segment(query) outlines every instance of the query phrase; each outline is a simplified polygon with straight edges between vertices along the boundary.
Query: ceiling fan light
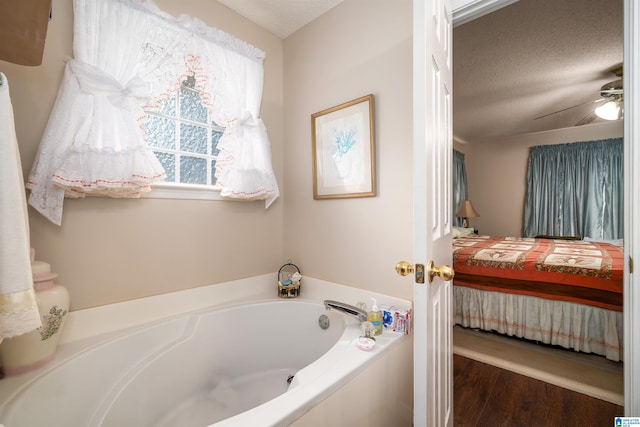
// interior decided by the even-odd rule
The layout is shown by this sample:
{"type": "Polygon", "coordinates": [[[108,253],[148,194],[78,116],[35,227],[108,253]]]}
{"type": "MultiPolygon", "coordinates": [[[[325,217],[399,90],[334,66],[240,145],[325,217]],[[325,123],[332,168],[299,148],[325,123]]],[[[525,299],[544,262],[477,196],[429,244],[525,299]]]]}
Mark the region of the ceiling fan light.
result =
{"type": "Polygon", "coordinates": [[[620,106],[618,102],[614,101],[610,101],[595,109],[595,114],[599,117],[606,120],[615,120],[619,119],[620,115],[620,106]]]}

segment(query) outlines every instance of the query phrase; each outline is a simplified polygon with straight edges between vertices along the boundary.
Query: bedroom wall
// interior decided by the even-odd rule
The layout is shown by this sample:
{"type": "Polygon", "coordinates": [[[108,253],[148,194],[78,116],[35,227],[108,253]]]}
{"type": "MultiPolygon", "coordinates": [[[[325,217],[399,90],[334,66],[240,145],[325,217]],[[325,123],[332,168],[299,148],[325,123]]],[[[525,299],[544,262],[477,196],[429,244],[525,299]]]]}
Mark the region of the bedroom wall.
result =
{"type": "MultiPolygon", "coordinates": [[[[82,200],[66,200],[61,228],[52,224],[33,209],[29,209],[32,246],[37,250],[37,258],[51,263],[53,270],[59,273],[58,282],[69,288],[73,310],[274,272],[287,260],[283,258],[283,196],[265,211],[264,202],[235,202],[156,199],[124,200],[95,197],[82,200]]],[[[6,74],[10,87],[24,176],[29,172],[61,80],[65,58],[72,56],[73,17],[71,0],[53,0],[53,19],[49,25],[42,66],[28,67],[0,61],[0,70],[6,74]]],[[[183,13],[198,17],[208,25],[217,27],[265,51],[265,81],[261,113],[270,135],[274,169],[283,194],[283,55],[282,40],[236,14],[216,1],[206,0],[155,0],[159,7],[174,16],[183,13]]]]}
{"type": "Polygon", "coordinates": [[[293,258],[305,274],[322,279],[412,300],[412,281],[395,275],[394,266],[399,261],[412,259],[412,41],[412,4],[410,0],[348,0],[284,40],[285,124],[284,181],[287,192],[284,204],[284,244],[287,256],[293,258]],[[311,137],[311,114],[368,94],[374,94],[377,189],[377,197],[321,200],[313,200],[311,137]]]}
{"type": "Polygon", "coordinates": [[[527,167],[530,146],[567,143],[619,137],[623,137],[623,122],[608,122],[606,123],[570,128],[560,130],[524,135],[495,142],[476,143],[472,142],[463,146],[467,173],[469,196],[474,206],[481,216],[469,220],[471,226],[477,228],[480,234],[510,236],[520,236],[522,231],[527,167]]]}

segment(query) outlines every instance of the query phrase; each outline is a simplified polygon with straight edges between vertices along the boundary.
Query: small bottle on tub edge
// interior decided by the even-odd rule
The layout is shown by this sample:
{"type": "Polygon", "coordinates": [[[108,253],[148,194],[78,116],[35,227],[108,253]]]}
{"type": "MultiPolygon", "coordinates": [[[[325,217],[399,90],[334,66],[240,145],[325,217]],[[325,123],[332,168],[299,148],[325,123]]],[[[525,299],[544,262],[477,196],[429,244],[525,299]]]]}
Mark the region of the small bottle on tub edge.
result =
{"type": "Polygon", "coordinates": [[[383,326],[382,323],[382,314],[378,307],[377,302],[375,298],[371,298],[373,304],[371,309],[368,313],[368,318],[367,320],[373,324],[375,331],[375,335],[381,335],[383,326]]]}

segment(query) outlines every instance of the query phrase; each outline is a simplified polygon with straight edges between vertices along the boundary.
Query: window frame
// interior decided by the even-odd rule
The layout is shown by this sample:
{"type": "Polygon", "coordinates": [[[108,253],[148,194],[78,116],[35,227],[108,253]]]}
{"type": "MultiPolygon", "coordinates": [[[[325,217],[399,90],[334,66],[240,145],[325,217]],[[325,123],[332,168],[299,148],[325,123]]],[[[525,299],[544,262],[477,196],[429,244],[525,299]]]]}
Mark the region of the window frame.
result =
{"type": "MultiPolygon", "coordinates": [[[[211,131],[216,127],[224,133],[226,127],[218,125],[212,120],[207,110],[207,122],[203,123],[181,115],[181,91],[185,90],[196,93],[202,106],[206,109],[206,106],[202,105],[203,94],[192,86],[195,80],[193,75],[180,83],[178,89],[172,96],[175,100],[175,117],[159,111],[144,111],[147,115],[172,121],[176,128],[175,141],[175,149],[169,149],[147,144],[152,153],[161,152],[172,154],[177,158],[173,175],[177,177],[179,173],[179,158],[183,155],[190,155],[197,158],[203,158],[207,160],[207,175],[210,171],[210,162],[215,162],[219,156],[212,154],[215,149],[211,144],[211,131]],[[207,154],[189,152],[180,149],[181,128],[182,124],[187,125],[204,127],[207,131],[207,154]]],[[[221,194],[222,187],[218,184],[198,184],[178,182],[159,182],[151,185],[152,191],[144,193],[140,197],[158,199],[216,200],[226,200],[221,194]]],[[[215,179],[211,175],[211,180],[215,179]]]]}
{"type": "Polygon", "coordinates": [[[207,185],[186,184],[176,183],[157,183],[151,185],[152,191],[141,194],[141,197],[153,199],[170,199],[199,200],[226,200],[221,194],[221,188],[207,185]]]}

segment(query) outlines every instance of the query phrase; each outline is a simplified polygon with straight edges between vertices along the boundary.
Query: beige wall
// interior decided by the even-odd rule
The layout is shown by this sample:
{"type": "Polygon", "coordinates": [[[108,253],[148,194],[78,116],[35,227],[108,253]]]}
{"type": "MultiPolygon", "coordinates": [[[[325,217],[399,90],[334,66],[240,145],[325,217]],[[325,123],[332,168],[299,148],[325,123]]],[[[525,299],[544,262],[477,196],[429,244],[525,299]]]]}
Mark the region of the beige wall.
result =
{"type": "MultiPolygon", "coordinates": [[[[349,0],[283,42],[212,0],[156,1],[166,13],[192,15],[266,51],[264,92],[261,113],[269,131],[274,167],[283,196],[266,212],[262,203],[152,199],[128,200],[97,198],[66,200],[62,227],[56,227],[30,208],[31,238],[39,259],[50,262],[59,279],[70,290],[73,310],[273,272],[290,257],[300,266],[304,274],[411,300],[411,281],[397,276],[392,268],[399,259],[412,259],[411,90],[411,1],[349,0]],[[316,201],[312,200],[310,114],[369,93],[375,96],[376,167],[378,195],[372,198],[316,201]]],[[[0,61],[0,66],[10,83],[24,173],[29,172],[61,79],[65,58],[72,56],[72,0],[54,0],[54,18],[49,27],[43,64],[38,67],[25,67],[0,61]]]]}
{"type": "Polygon", "coordinates": [[[286,257],[292,257],[305,274],[326,280],[412,300],[412,280],[395,275],[394,266],[401,259],[412,261],[412,4],[410,0],[348,0],[286,39],[284,43],[285,125],[284,179],[286,191],[284,206],[284,243],[286,257]],[[377,197],[321,200],[313,200],[311,137],[311,114],[368,94],[374,94],[377,189],[377,197]]]}
{"type": "MultiPolygon", "coordinates": [[[[71,295],[71,309],[78,309],[273,272],[287,259],[283,259],[283,197],[265,211],[263,202],[232,202],[146,199],[138,200],[122,200],[103,198],[88,198],[84,200],[66,200],[61,228],[52,224],[30,207],[31,241],[37,252],[37,258],[51,263],[53,270],[59,273],[58,282],[68,287],[71,295]]],[[[0,61],[0,70],[5,73],[9,81],[24,175],[29,172],[61,80],[65,58],[72,56],[72,0],[53,0],[53,18],[48,28],[43,64],[37,67],[27,67],[0,61]]],[[[277,179],[283,191],[283,41],[212,0],[190,0],[186,1],[156,0],[161,9],[174,15],[185,13],[198,17],[209,25],[217,27],[265,51],[265,83],[261,114],[267,126],[272,146],[273,164],[277,179]]]]}
{"type": "Polygon", "coordinates": [[[469,198],[481,216],[469,220],[471,226],[477,228],[480,234],[508,236],[521,236],[525,195],[526,187],[526,173],[530,146],[596,140],[623,136],[623,125],[620,121],[601,124],[577,127],[516,137],[492,143],[465,144],[464,149],[467,174],[469,198]]]}
{"type": "MultiPolygon", "coordinates": [[[[348,0],[283,41],[212,0],[157,1],[159,7],[172,14],[188,13],[266,51],[265,86],[261,113],[270,132],[274,168],[283,196],[266,212],[263,203],[148,199],[140,200],[119,200],[100,198],[66,201],[62,227],[54,226],[30,208],[32,245],[37,249],[37,258],[50,262],[72,294],[72,309],[78,309],[273,272],[290,257],[306,275],[408,299],[412,298],[411,281],[397,276],[392,268],[399,259],[412,259],[412,118],[412,57],[411,0],[348,0]],[[312,193],[310,114],[370,93],[374,94],[377,197],[314,201],[312,193]]],[[[533,135],[494,143],[455,145],[466,154],[470,198],[482,217],[469,221],[484,234],[520,235],[529,146],[622,136],[621,124],[608,124],[533,135]]],[[[0,61],[0,66],[10,83],[24,173],[30,169],[60,82],[65,58],[72,55],[72,0],[54,0],[54,19],[50,24],[42,67],[26,67],[0,61]]]]}

